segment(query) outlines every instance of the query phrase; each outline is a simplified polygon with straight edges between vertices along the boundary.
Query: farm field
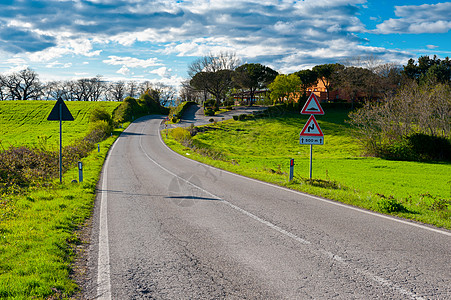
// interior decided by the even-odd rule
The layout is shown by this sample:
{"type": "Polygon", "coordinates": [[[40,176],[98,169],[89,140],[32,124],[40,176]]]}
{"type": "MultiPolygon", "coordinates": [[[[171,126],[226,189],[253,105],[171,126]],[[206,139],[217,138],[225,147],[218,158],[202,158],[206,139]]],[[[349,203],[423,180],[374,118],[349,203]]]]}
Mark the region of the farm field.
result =
{"type": "Polygon", "coordinates": [[[393,161],[364,156],[363,150],[346,121],[348,111],[338,110],[328,110],[325,115],[316,117],[325,137],[324,145],[313,145],[313,181],[308,181],[310,145],[299,145],[299,133],[309,117],[295,114],[285,116],[242,121],[229,121],[208,125],[193,137],[191,142],[195,147],[182,146],[171,134],[166,142],[170,147],[181,154],[217,167],[247,176],[375,211],[392,214],[445,228],[451,228],[451,164],[444,162],[421,162],[393,161]],[[289,162],[292,157],[295,161],[294,182],[288,182],[289,162]]]}
{"type": "MultiPolygon", "coordinates": [[[[37,146],[41,143],[45,143],[51,148],[57,148],[59,143],[59,121],[47,121],[47,117],[57,101],[0,101],[0,137],[1,145],[5,148],[12,146],[20,146],[24,145],[31,146],[37,146]]],[[[93,102],[65,101],[66,104],[75,120],[73,121],[63,121],[63,146],[70,145],[73,141],[86,135],[89,129],[89,122],[90,112],[95,108],[102,108],[111,113],[121,102],[93,102]]]]}

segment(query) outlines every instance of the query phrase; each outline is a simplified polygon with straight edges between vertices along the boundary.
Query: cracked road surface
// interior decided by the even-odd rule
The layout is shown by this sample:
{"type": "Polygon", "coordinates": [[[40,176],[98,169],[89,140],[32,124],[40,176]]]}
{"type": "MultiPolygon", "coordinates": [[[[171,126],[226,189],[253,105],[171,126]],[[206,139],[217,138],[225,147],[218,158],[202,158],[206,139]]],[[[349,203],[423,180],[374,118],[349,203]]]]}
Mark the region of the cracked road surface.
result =
{"type": "Polygon", "coordinates": [[[159,133],[162,118],[154,116],[139,119],[132,124],[114,144],[105,163],[94,213],[92,241],[90,252],[90,282],[85,288],[84,298],[92,299],[424,299],[451,299],[451,232],[373,213],[246,178],[213,168],[185,158],[171,151],[162,143],[159,133]]]}

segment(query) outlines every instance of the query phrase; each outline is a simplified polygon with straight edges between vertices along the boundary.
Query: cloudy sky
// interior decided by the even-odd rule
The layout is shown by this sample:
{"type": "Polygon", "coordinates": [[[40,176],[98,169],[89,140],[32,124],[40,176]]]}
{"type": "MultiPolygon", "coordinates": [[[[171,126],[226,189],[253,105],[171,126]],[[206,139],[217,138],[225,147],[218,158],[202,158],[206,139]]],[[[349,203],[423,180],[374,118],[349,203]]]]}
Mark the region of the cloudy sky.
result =
{"type": "Polygon", "coordinates": [[[451,2],[420,0],[306,0],[302,1],[286,0],[153,0],[48,0],[2,0],[0,6],[0,72],[11,72],[29,67],[37,72],[43,81],[72,79],[102,75],[108,80],[147,80],[176,85],[187,76],[187,65],[200,56],[221,51],[234,51],[243,62],[257,62],[269,66],[282,73],[288,73],[326,63],[342,62],[358,56],[372,56],[387,62],[406,63],[409,58],[436,54],[441,58],[451,55],[451,2]]]}

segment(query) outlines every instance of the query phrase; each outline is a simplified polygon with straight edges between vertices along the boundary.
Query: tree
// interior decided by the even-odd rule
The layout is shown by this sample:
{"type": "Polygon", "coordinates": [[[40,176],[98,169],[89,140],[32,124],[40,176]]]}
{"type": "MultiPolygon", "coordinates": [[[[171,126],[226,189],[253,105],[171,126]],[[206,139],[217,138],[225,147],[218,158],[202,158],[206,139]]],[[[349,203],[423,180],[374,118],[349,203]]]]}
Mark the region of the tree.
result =
{"type": "Polygon", "coordinates": [[[316,72],[317,76],[325,86],[327,94],[327,99],[329,102],[330,98],[330,91],[331,87],[333,84],[336,77],[336,75],[339,71],[344,69],[344,66],[340,64],[322,64],[324,65],[319,65],[315,66],[312,70],[316,72]]]}
{"type": "Polygon", "coordinates": [[[298,96],[300,92],[301,80],[297,75],[293,74],[287,75],[279,74],[272,83],[268,86],[271,91],[271,99],[275,102],[284,102],[285,100],[289,102],[293,102],[298,96]]]}
{"type": "Polygon", "coordinates": [[[190,85],[194,87],[195,89],[210,93],[215,97],[217,108],[225,97],[226,93],[232,86],[232,73],[239,65],[240,60],[237,58],[235,53],[227,52],[221,52],[216,55],[211,54],[200,58],[191,63],[188,68],[188,73],[190,77],[190,85]]]}
{"type": "Polygon", "coordinates": [[[112,100],[115,101],[123,101],[125,97],[126,93],[126,83],[123,81],[117,81],[119,82],[114,82],[110,84],[109,85],[109,95],[110,95],[112,100]]]}
{"type": "Polygon", "coordinates": [[[318,81],[318,77],[316,72],[312,71],[313,70],[305,69],[307,70],[302,70],[295,73],[294,74],[296,75],[300,78],[301,82],[301,91],[303,95],[304,98],[306,98],[306,92],[309,87],[316,85],[318,81]]]}
{"type": "Polygon", "coordinates": [[[404,67],[402,73],[404,76],[410,79],[415,80],[419,83],[421,82],[426,83],[435,81],[441,83],[447,84],[451,84],[451,61],[448,56],[442,60],[438,58],[435,54],[432,59],[428,56],[422,56],[418,58],[418,64],[416,64],[414,59],[409,59],[408,63],[404,67]]]}
{"type": "Polygon", "coordinates": [[[237,57],[235,53],[231,52],[221,52],[217,55],[210,53],[206,56],[197,59],[188,66],[188,74],[191,79],[198,73],[203,72],[210,72],[214,73],[220,70],[234,70],[240,65],[240,61],[237,57]]]}
{"type": "Polygon", "coordinates": [[[215,98],[216,102],[216,106],[219,107],[221,101],[225,96],[227,90],[231,88],[232,84],[232,70],[225,69],[213,72],[200,72],[195,75],[190,81],[190,85],[199,90],[204,90],[212,94],[215,98]]]}
{"type": "Polygon", "coordinates": [[[252,105],[255,98],[255,92],[260,89],[264,88],[275,79],[278,74],[275,70],[257,63],[252,63],[250,64],[245,64],[238,67],[235,71],[232,78],[235,84],[241,88],[249,90],[250,96],[250,105],[252,105]]]}
{"type": "Polygon", "coordinates": [[[171,86],[166,85],[162,83],[157,83],[155,84],[154,84],[152,89],[158,93],[158,97],[161,106],[165,107],[166,106],[173,103],[176,99],[177,92],[175,88],[171,86]]]}
{"type": "Polygon", "coordinates": [[[347,67],[341,71],[339,75],[336,79],[336,83],[341,89],[345,93],[350,97],[353,102],[357,100],[360,97],[364,97],[368,99],[372,99],[375,95],[376,86],[378,78],[371,70],[364,68],[350,66],[352,67],[347,67]]]}

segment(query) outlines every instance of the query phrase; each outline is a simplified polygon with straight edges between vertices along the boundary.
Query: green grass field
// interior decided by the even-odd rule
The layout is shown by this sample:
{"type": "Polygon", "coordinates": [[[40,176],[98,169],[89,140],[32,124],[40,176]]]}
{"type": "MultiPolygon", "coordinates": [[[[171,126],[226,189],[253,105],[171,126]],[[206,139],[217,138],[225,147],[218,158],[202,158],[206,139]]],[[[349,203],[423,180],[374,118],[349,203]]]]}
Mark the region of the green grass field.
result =
{"type": "MultiPolygon", "coordinates": [[[[72,179],[78,180],[78,171],[76,165],[64,174],[62,185],[57,179],[51,187],[34,188],[23,194],[15,195],[0,195],[0,299],[53,299],[70,298],[78,289],[72,277],[75,254],[74,249],[83,242],[77,231],[91,214],[98,180],[103,163],[109,148],[123,129],[116,129],[113,136],[100,143],[100,152],[95,149],[88,157],[82,158],[84,183],[71,183],[72,179]]],[[[40,142],[37,137],[45,134],[48,138],[49,146],[58,146],[59,130],[58,122],[45,121],[55,101],[6,101],[0,103],[0,125],[3,147],[10,145],[18,146],[23,145],[33,146],[40,142]]],[[[95,102],[68,102],[67,106],[75,118],[73,122],[63,122],[63,142],[67,145],[88,133],[90,112],[97,107],[103,107],[110,112],[121,103],[95,102]]]]}
{"type": "MultiPolygon", "coordinates": [[[[58,147],[59,141],[59,121],[47,121],[47,117],[57,101],[0,101],[0,141],[4,148],[12,146],[20,146],[24,145],[31,146],[36,146],[46,140],[49,147],[58,147]]],[[[73,121],[63,121],[63,146],[70,145],[73,141],[86,135],[89,129],[89,124],[90,112],[95,108],[102,108],[111,113],[121,102],[91,102],[67,101],[66,104],[75,120],[73,121]]]]}
{"type": "Polygon", "coordinates": [[[189,157],[212,165],[227,170],[265,181],[271,182],[316,195],[322,196],[368,209],[388,213],[380,206],[387,202],[394,201],[401,204],[405,209],[389,213],[446,228],[451,228],[451,164],[447,163],[392,161],[363,156],[363,150],[355,138],[352,130],[345,122],[348,111],[326,111],[326,115],[317,117],[318,122],[325,135],[325,145],[313,145],[313,182],[309,181],[309,163],[310,145],[299,145],[299,133],[309,117],[296,114],[280,117],[241,121],[227,121],[208,126],[210,129],[193,137],[194,144],[203,150],[197,152],[179,144],[170,136],[166,141],[169,146],[183,155],[189,153],[189,157]],[[290,158],[295,159],[295,181],[288,183],[289,163],[290,158]]]}

